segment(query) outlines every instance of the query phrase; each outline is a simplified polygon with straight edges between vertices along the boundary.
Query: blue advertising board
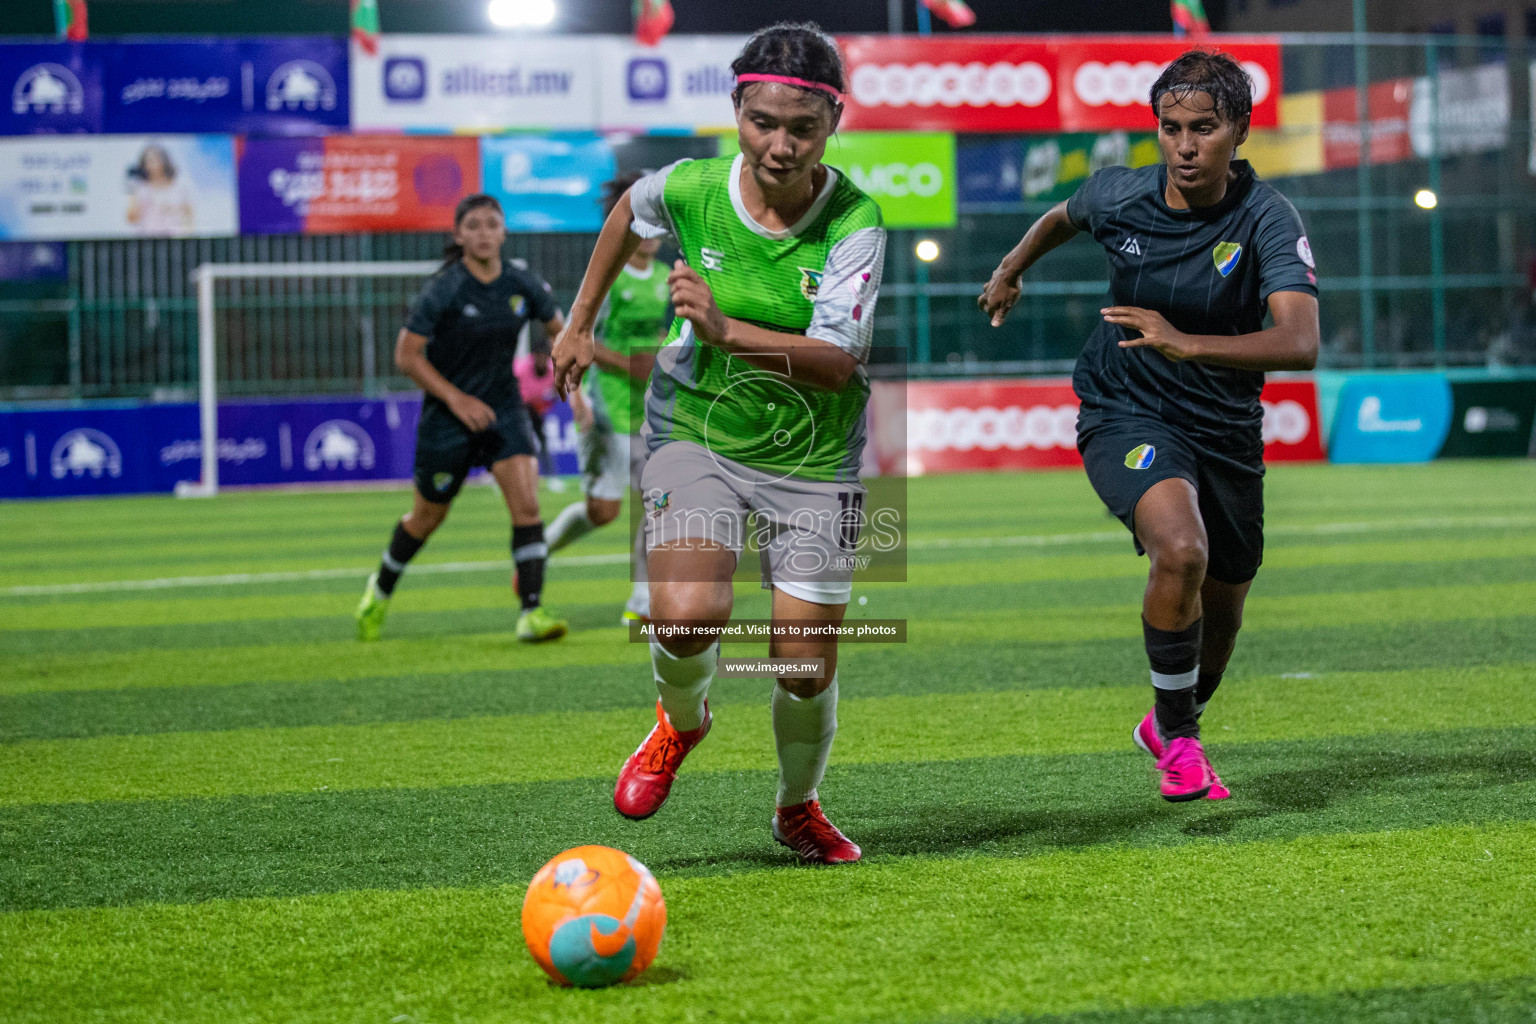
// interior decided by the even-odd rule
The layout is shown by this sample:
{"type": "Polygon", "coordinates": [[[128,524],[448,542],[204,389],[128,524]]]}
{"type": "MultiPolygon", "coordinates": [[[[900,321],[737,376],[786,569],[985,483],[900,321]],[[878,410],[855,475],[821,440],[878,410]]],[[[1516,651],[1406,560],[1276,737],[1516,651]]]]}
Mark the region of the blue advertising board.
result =
{"type": "Polygon", "coordinates": [[[68,280],[68,250],[66,244],[55,242],[0,242],[0,281],[42,283],[68,280]]]}
{"type": "Polygon", "coordinates": [[[534,232],[557,231],[596,231],[602,227],[601,185],[615,176],[617,164],[612,146],[599,134],[583,132],[559,132],[538,135],[491,137],[481,139],[482,188],[503,203],[508,230],[534,232]]]}
{"type": "MultiPolygon", "coordinates": [[[[199,479],[202,446],[195,403],[133,405],[97,405],[0,411],[0,498],[42,498],[173,491],[178,481],[199,479]]],[[[420,404],[417,394],[374,399],[360,398],[270,402],[246,401],[221,404],[219,414],[220,481],[222,486],[299,485],[368,480],[407,480],[411,477],[420,404]]],[[[541,433],[545,441],[544,472],[566,475],[577,473],[575,431],[569,406],[559,402],[545,415],[541,433]]]]}
{"type": "Polygon", "coordinates": [[[1450,384],[1444,375],[1433,373],[1411,374],[1369,374],[1348,377],[1339,392],[1329,448],[1330,460],[1341,463],[1407,463],[1433,460],[1440,452],[1450,430],[1453,403],[1450,384]]]}
{"type": "Polygon", "coordinates": [[[206,39],[65,44],[29,44],[0,46],[0,94],[11,98],[0,110],[0,136],[73,132],[132,134],[144,133],[313,134],[347,130],[350,114],[348,54],[344,38],[319,36],[237,40],[206,39]]]}
{"type": "Polygon", "coordinates": [[[339,37],[294,37],[256,40],[203,40],[106,44],[91,48],[102,64],[103,130],[113,133],[167,132],[281,135],[321,133],[346,130],[349,120],[349,84],[346,43],[339,37]]]}
{"type": "Polygon", "coordinates": [[[94,52],[99,47],[81,43],[58,43],[54,44],[9,44],[0,46],[0,118],[0,135],[76,133],[98,133],[104,131],[101,63],[94,52]]]}
{"type": "Polygon", "coordinates": [[[1022,201],[1022,184],[1024,145],[1021,139],[975,142],[962,138],[957,141],[956,159],[957,171],[957,202],[962,211],[969,206],[1001,204],[1016,204],[1022,201]]]}

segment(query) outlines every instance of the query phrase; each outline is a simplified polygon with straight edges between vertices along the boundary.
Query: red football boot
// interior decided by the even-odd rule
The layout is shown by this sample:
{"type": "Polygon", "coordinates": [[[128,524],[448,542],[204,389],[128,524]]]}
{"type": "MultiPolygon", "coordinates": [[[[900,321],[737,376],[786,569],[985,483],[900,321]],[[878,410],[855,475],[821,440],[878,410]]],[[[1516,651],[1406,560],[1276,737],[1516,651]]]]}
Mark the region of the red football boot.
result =
{"type": "Polygon", "coordinates": [[[824,815],[818,801],[812,800],[796,806],[777,808],[772,824],[772,833],[775,840],[794,851],[806,862],[832,865],[857,862],[861,857],[861,849],[840,832],[824,815]]]}
{"type": "Polygon", "coordinates": [[[655,814],[667,800],[678,769],[688,752],[707,735],[713,721],[706,701],[704,723],[694,731],[682,732],[672,727],[658,699],[657,706],[657,723],[636,751],[628,758],[620,772],[615,789],[614,804],[620,814],[634,820],[642,820],[655,814]]]}

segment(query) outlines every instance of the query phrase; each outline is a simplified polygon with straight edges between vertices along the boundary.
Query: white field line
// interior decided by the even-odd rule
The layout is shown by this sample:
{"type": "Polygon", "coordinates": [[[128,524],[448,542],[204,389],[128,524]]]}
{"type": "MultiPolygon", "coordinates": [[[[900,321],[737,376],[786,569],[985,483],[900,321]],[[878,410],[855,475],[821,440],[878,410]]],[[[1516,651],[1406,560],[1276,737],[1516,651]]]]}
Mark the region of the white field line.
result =
{"type": "MultiPolygon", "coordinates": [[[[360,576],[365,570],[356,566],[304,570],[85,582],[44,585],[22,585],[0,588],[0,597],[51,596],[87,593],[137,591],[350,578],[360,576]]],[[[1394,519],[1325,523],[1302,526],[1276,526],[1265,529],[1268,536],[1318,536],[1369,533],[1388,530],[1484,529],[1536,526],[1536,516],[1495,516],[1394,519]]],[[[913,550],[1009,547],[1045,547],[1128,540],[1126,530],[1095,532],[914,540],[907,546],[913,550]]],[[[509,563],[505,560],[422,564],[409,569],[413,576],[505,570],[509,563]]],[[[561,556],[550,559],[551,567],[626,564],[628,552],[595,555],[561,556]]]]}

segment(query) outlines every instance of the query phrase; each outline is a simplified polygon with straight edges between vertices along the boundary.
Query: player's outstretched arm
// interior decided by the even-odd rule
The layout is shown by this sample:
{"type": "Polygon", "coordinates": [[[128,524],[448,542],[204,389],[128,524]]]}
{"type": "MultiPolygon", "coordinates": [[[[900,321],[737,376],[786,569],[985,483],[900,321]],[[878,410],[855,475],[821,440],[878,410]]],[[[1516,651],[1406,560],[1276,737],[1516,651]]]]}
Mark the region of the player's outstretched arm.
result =
{"type": "Polygon", "coordinates": [[[1101,311],[1106,321],[1138,331],[1141,336],[1119,342],[1121,348],[1152,347],[1174,361],[1187,360],[1253,371],[1310,370],[1316,366],[1320,340],[1318,301],[1313,295],[1295,291],[1277,291],[1267,299],[1275,326],[1252,334],[1232,336],[1203,336],[1183,334],[1172,327],[1159,312],[1133,307],[1110,307],[1101,311]]]}
{"type": "Polygon", "coordinates": [[[1020,296],[1020,278],[1039,258],[1072,238],[1080,230],[1070,221],[1065,200],[1055,206],[1032,225],[1017,245],[1004,258],[993,273],[978,300],[978,307],[990,317],[992,327],[1000,327],[1020,296]]]}
{"type": "Polygon", "coordinates": [[[858,358],[833,343],[796,334],[777,332],[725,316],[717,306],[709,286],[683,260],[678,260],[669,276],[672,301],[676,313],[690,321],[695,335],[700,341],[735,355],[752,365],[787,377],[792,382],[821,390],[839,391],[846,385],[858,366],[858,358]]]}
{"type": "Polygon", "coordinates": [[[604,223],[570,313],[570,319],[554,344],[555,384],[558,393],[564,398],[579,385],[582,376],[593,360],[594,332],[598,310],[622,269],[640,243],[640,238],[630,228],[633,218],[629,192],[625,192],[604,223]]]}

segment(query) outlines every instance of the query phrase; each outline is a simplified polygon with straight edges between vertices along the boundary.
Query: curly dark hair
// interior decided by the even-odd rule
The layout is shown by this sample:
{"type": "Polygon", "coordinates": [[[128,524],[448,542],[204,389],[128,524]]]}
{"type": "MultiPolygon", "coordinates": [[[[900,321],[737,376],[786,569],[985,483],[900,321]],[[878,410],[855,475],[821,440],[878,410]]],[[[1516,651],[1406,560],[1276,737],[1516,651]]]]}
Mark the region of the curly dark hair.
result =
{"type": "Polygon", "coordinates": [[[605,221],[610,216],[620,200],[627,191],[631,187],[644,176],[646,172],[640,171],[628,171],[620,174],[603,184],[600,202],[605,221]]]}
{"type": "Polygon", "coordinates": [[[1207,93],[1211,97],[1218,115],[1241,126],[1251,120],[1253,85],[1251,77],[1234,58],[1227,54],[1204,50],[1191,50],[1178,58],[1167,67],[1152,86],[1150,98],[1154,114],[1160,113],[1160,99],[1170,94],[1180,101],[1197,92],[1207,93]]]}
{"type": "MultiPolygon", "coordinates": [[[[840,94],[846,90],[846,75],[842,55],[835,41],[815,22],[780,22],[757,31],[747,42],[731,66],[733,74],[769,74],[795,78],[828,86],[840,94]]],[[[818,89],[805,89],[824,99],[835,108],[839,103],[832,95],[818,89]]],[[[738,84],[732,94],[733,103],[740,104],[743,86],[738,84]]]]}

